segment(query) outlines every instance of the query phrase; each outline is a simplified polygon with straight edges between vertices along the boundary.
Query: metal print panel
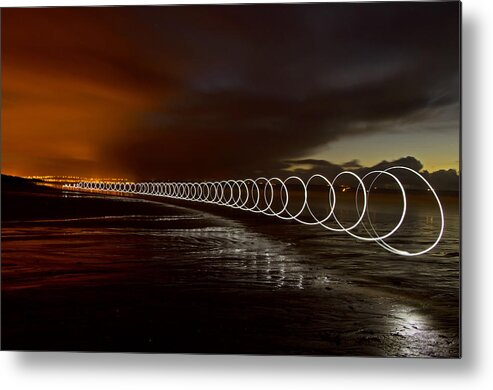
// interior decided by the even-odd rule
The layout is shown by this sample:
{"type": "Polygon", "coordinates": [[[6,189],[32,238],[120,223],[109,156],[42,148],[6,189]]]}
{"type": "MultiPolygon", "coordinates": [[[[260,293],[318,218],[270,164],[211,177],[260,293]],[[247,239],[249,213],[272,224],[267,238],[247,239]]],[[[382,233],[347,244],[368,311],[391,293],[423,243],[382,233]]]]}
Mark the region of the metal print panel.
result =
{"type": "Polygon", "coordinates": [[[460,2],[411,2],[41,8],[2,9],[2,296],[2,350],[97,351],[184,353],[278,354],[460,358],[460,2]]]}

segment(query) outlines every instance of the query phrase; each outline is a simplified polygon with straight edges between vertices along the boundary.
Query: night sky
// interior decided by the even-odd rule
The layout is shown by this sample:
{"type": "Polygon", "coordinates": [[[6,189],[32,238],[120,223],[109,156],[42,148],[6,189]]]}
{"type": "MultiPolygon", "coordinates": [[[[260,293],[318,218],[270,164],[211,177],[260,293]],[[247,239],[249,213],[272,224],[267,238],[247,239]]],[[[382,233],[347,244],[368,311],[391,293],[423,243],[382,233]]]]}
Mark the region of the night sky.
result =
{"type": "Polygon", "coordinates": [[[430,171],[459,169],[460,60],[459,55],[460,4],[456,2],[408,3],[198,6],[2,9],[2,173],[17,175],[69,175],[171,180],[218,179],[248,177],[329,166],[356,168],[412,156],[418,166],[430,171]]]}

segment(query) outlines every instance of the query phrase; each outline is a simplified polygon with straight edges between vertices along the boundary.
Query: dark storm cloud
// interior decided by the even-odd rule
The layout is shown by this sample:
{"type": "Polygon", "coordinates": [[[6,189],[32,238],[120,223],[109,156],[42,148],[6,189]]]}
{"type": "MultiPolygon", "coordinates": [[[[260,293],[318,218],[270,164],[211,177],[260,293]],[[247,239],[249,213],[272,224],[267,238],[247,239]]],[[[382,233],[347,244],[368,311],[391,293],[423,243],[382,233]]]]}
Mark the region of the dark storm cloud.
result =
{"type": "Polygon", "coordinates": [[[363,167],[354,161],[339,165],[325,160],[313,159],[287,160],[285,164],[289,165],[284,170],[293,171],[292,167],[302,166],[302,168],[293,169],[295,172],[305,178],[317,173],[321,173],[325,175],[330,179],[345,170],[349,170],[361,176],[363,176],[371,171],[379,170],[381,171],[394,166],[402,166],[410,168],[416,171],[420,171],[423,167],[422,163],[414,157],[409,156],[390,161],[382,161],[370,167],[363,167]]]}
{"type": "Polygon", "coordinates": [[[433,172],[424,171],[423,176],[429,181],[433,188],[444,191],[459,191],[460,187],[460,178],[456,171],[452,169],[446,170],[440,170],[433,172]]]}
{"type": "MultiPolygon", "coordinates": [[[[286,161],[305,156],[314,148],[348,136],[383,131],[400,131],[388,126],[389,121],[405,118],[409,124],[435,117],[436,110],[457,106],[459,95],[459,5],[455,2],[415,3],[380,3],[229,6],[86,8],[55,10],[6,11],[7,31],[16,29],[16,18],[23,21],[23,29],[18,29],[15,44],[5,45],[5,58],[32,64],[38,74],[67,75],[83,82],[103,86],[104,96],[91,118],[99,118],[99,107],[111,109],[116,119],[92,130],[86,122],[80,132],[94,145],[94,155],[103,172],[115,172],[134,179],[211,179],[254,175],[260,172],[283,170],[286,161]],[[124,104],[107,104],[108,99],[124,94],[124,104]],[[105,125],[110,136],[101,137],[105,125]]],[[[457,121],[457,108],[448,110],[441,121],[457,121]]],[[[358,168],[356,160],[347,166],[358,168]]],[[[334,166],[320,166],[329,171],[334,166]]]]}
{"type": "Polygon", "coordinates": [[[352,169],[361,168],[362,166],[359,161],[360,160],[354,159],[345,163],[341,164],[341,167],[345,169],[352,169]]]}
{"type": "Polygon", "coordinates": [[[148,41],[149,49],[156,50],[165,42],[184,53],[187,66],[181,81],[182,87],[172,101],[141,113],[132,127],[106,151],[111,159],[117,159],[137,175],[145,172],[149,177],[196,178],[249,175],[258,170],[266,170],[281,160],[302,155],[314,147],[349,135],[380,131],[379,123],[419,112],[426,117],[426,113],[458,102],[458,7],[456,3],[423,3],[401,4],[372,4],[280,5],[229,7],[167,8],[158,10],[151,18],[156,24],[155,36],[148,41]]]}
{"type": "MultiPolygon", "coordinates": [[[[391,161],[382,161],[370,167],[363,167],[354,161],[339,165],[323,160],[309,159],[293,160],[287,161],[282,173],[276,172],[280,177],[286,178],[294,174],[306,180],[310,177],[316,174],[323,174],[331,181],[340,173],[348,170],[355,173],[361,178],[373,171],[382,171],[392,167],[402,166],[407,167],[419,172],[423,169],[423,164],[417,159],[411,156],[407,156],[391,161]],[[305,167],[292,170],[292,168],[300,165],[305,167]]],[[[460,186],[460,178],[458,174],[454,169],[448,170],[440,170],[435,172],[421,171],[423,177],[436,189],[442,191],[458,191],[460,186]]],[[[397,176],[404,186],[416,189],[427,189],[426,185],[418,178],[414,174],[406,172],[405,170],[400,170],[397,176]]],[[[380,186],[390,186],[390,188],[396,188],[396,183],[391,177],[384,175],[380,175],[377,184],[380,186]]],[[[353,186],[357,184],[355,179],[348,175],[341,175],[337,182],[338,185],[346,185],[353,186]]],[[[377,176],[374,174],[369,176],[365,183],[366,185],[377,176]]],[[[396,171],[388,171],[394,174],[396,171]]]]}

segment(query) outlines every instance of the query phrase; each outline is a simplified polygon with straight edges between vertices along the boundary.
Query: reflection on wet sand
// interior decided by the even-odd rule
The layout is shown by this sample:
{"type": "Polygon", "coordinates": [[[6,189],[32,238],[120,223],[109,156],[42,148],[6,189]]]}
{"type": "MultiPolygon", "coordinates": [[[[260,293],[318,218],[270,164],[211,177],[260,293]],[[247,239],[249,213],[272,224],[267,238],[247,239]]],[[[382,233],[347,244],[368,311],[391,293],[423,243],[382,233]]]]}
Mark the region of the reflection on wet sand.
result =
{"type": "MultiPolygon", "coordinates": [[[[23,331],[42,337],[50,334],[54,322],[43,317],[49,315],[66,324],[54,348],[64,349],[157,350],[174,352],[287,353],[345,355],[408,356],[457,356],[459,352],[458,331],[458,256],[449,254],[458,246],[453,228],[445,238],[440,251],[418,259],[399,258],[358,243],[345,236],[331,235],[329,241],[327,232],[255,217],[241,218],[227,211],[202,210],[138,199],[96,196],[70,192],[62,194],[66,202],[79,202],[78,207],[90,208],[95,215],[86,216],[62,213],[50,217],[6,221],[2,227],[2,289],[7,316],[3,322],[7,347],[35,349],[44,345],[34,337],[19,341],[23,331]],[[20,312],[22,305],[32,305],[37,299],[42,299],[40,308],[20,312]],[[69,338],[71,330],[79,334],[79,345],[69,338]],[[39,329],[34,329],[29,319],[30,314],[37,319],[39,329]],[[146,342],[141,341],[139,332],[146,335],[146,342]],[[112,331],[104,331],[110,323],[112,331]]],[[[424,215],[411,230],[433,228],[433,221],[424,215]]],[[[451,221],[458,216],[450,213],[451,221]]]]}

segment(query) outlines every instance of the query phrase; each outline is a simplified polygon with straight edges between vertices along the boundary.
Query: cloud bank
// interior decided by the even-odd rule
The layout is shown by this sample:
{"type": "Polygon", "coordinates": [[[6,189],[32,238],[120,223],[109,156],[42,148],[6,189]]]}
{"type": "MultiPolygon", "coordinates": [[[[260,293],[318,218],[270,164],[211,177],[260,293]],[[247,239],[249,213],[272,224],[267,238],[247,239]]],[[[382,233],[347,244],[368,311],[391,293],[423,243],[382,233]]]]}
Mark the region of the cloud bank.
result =
{"type": "MultiPolygon", "coordinates": [[[[193,180],[251,176],[258,172],[282,170],[287,161],[298,160],[316,148],[344,138],[362,134],[408,132],[426,136],[427,131],[458,131],[459,109],[459,4],[455,2],[379,3],[229,6],[128,7],[53,9],[7,9],[2,12],[2,62],[4,77],[4,166],[55,174],[116,175],[142,180],[151,179],[193,180]]],[[[325,170],[337,169],[326,162],[304,161],[325,170]]],[[[357,160],[344,163],[344,168],[363,169],[357,160]]],[[[382,158],[391,144],[381,144],[382,158]]],[[[348,159],[365,157],[348,155],[348,159]]]]}

